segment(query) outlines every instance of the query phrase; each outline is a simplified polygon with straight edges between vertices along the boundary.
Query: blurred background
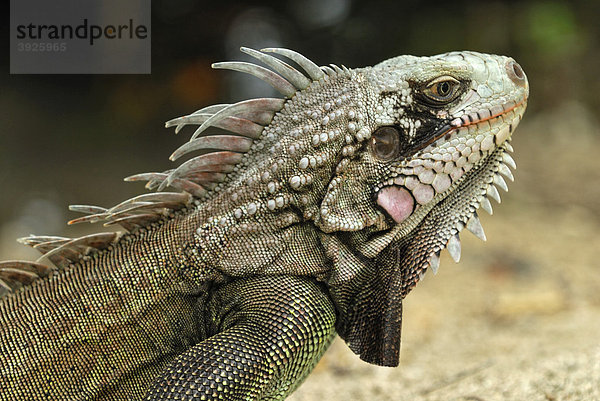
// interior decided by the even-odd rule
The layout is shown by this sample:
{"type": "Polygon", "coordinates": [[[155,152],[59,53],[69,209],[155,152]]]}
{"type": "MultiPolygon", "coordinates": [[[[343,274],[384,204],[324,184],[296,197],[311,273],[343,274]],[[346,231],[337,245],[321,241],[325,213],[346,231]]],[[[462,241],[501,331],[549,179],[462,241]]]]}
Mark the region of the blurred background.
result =
{"type": "MultiPolygon", "coordinates": [[[[400,54],[429,55],[463,49],[514,56],[527,73],[531,88],[529,108],[513,140],[517,165],[516,180],[492,216],[481,216],[489,240],[485,245],[464,233],[462,262],[457,266],[445,255],[438,276],[428,275],[406,299],[401,366],[395,369],[372,367],[360,361],[338,340],[292,399],[447,400],[600,400],[600,281],[598,255],[600,248],[600,78],[600,1],[429,1],[283,0],[259,3],[230,1],[152,0],[152,75],[8,75],[8,40],[3,41],[0,90],[0,259],[35,258],[36,253],[14,243],[14,238],[34,233],[76,236],[102,227],[66,227],[65,221],[77,216],[67,211],[67,204],[96,204],[107,207],[144,191],[143,184],[122,183],[122,178],[135,173],[170,169],[169,154],[189,138],[190,131],[177,135],[163,128],[163,122],[213,103],[238,101],[250,97],[274,95],[265,83],[239,73],[211,70],[211,62],[246,59],[238,47],[286,47],[299,51],[320,65],[341,64],[351,68],[366,66],[400,54]]],[[[0,27],[8,38],[8,22],[0,27]]]]}

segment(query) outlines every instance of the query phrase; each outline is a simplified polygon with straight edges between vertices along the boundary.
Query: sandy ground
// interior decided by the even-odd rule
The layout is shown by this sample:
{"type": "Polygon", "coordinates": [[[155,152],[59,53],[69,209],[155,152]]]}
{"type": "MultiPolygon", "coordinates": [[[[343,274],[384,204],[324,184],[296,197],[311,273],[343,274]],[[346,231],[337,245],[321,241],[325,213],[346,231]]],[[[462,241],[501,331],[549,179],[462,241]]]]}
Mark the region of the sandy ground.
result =
{"type": "Polygon", "coordinates": [[[479,213],[489,241],[483,243],[466,231],[462,236],[463,255],[459,265],[455,264],[445,252],[437,277],[430,272],[405,300],[401,360],[399,368],[381,368],[364,363],[338,338],[308,379],[289,399],[296,401],[313,400],[369,400],[460,401],[528,400],[533,401],[600,400],[600,280],[598,256],[600,245],[599,161],[600,135],[583,111],[574,106],[563,115],[542,115],[527,121],[517,131],[514,142],[517,162],[516,180],[500,206],[494,204],[494,216],[479,213]]]}

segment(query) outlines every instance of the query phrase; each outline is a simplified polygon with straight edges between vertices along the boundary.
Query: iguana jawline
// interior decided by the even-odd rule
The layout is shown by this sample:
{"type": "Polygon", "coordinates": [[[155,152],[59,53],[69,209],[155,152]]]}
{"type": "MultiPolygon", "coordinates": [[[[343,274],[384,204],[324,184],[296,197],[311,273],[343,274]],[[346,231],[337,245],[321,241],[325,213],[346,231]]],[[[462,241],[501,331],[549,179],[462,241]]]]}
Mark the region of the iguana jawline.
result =
{"type": "Polygon", "coordinates": [[[511,101],[506,103],[501,106],[503,111],[494,114],[490,113],[490,115],[485,117],[477,117],[478,114],[475,114],[476,118],[473,118],[473,114],[466,115],[462,117],[458,117],[450,121],[448,125],[445,125],[440,128],[437,133],[432,136],[429,140],[421,144],[414,149],[415,152],[425,148],[440,139],[452,134],[454,132],[460,128],[475,124],[478,124],[504,115],[516,109],[526,103],[527,99],[525,98],[517,102],[511,101]],[[467,117],[467,121],[463,119],[467,117]]]}

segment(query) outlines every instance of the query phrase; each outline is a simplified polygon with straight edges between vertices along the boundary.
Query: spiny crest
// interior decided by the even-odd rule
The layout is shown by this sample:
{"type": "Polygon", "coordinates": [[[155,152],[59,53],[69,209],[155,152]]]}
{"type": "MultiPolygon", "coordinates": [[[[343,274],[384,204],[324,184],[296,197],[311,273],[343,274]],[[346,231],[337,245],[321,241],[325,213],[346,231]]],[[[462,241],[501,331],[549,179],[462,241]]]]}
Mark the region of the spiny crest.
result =
{"type": "MultiPolygon", "coordinates": [[[[191,114],[168,121],[166,127],[175,126],[176,134],[187,125],[198,125],[189,142],[174,151],[169,160],[173,161],[192,152],[201,151],[205,153],[188,160],[176,168],[162,172],[154,172],[138,174],[127,177],[124,181],[147,181],[146,188],[162,191],[168,186],[183,192],[159,192],[137,196],[108,209],[103,207],[87,205],[71,205],[68,209],[87,215],[68,221],[69,225],[86,222],[93,223],[103,221],[105,226],[118,225],[131,232],[160,220],[172,212],[189,206],[195,198],[204,199],[235,167],[270,123],[277,112],[283,108],[285,101],[327,75],[334,75],[346,70],[336,66],[320,67],[302,55],[292,50],[279,48],[267,48],[260,51],[242,47],[241,51],[253,57],[272,69],[245,62],[224,62],[212,64],[215,69],[226,69],[248,73],[261,79],[283,94],[285,98],[261,98],[242,101],[232,104],[219,104],[206,107],[191,114]],[[293,61],[302,69],[303,73],[281,60],[266,53],[274,53],[293,61]],[[226,130],[228,134],[202,135],[210,127],[226,130]]],[[[20,261],[0,261],[0,297],[51,273],[86,258],[90,253],[107,248],[121,237],[119,233],[111,232],[88,235],[75,239],[51,236],[31,236],[23,238],[18,241],[39,250],[43,254],[36,262],[20,261]],[[41,263],[43,258],[49,261],[55,266],[48,266],[41,263]]]]}
{"type": "Polygon", "coordinates": [[[36,262],[22,261],[15,260],[0,262],[0,297],[6,291],[11,292],[25,285],[31,284],[39,278],[47,276],[56,270],[77,262],[95,250],[101,250],[106,248],[117,239],[119,233],[101,233],[88,235],[75,239],[53,236],[31,236],[19,239],[22,244],[29,245],[43,254],[36,262]],[[55,266],[48,266],[39,262],[44,258],[52,262],[55,266]]]}
{"type": "MultiPolygon", "coordinates": [[[[0,297],[7,291],[11,292],[25,285],[31,284],[40,277],[44,277],[57,270],[62,269],[87,257],[94,252],[106,249],[120,238],[120,233],[114,232],[103,232],[72,239],[64,237],[52,236],[36,236],[32,235],[17,240],[22,244],[30,246],[39,251],[42,255],[36,262],[18,261],[10,261],[0,262],[0,297]],[[47,266],[42,263],[44,258],[55,266],[47,266]]],[[[85,222],[93,223],[103,221],[105,226],[118,224],[128,231],[133,231],[138,228],[147,226],[168,215],[172,211],[180,209],[189,205],[193,197],[188,193],[161,192],[140,195],[125,201],[109,209],[97,206],[83,205],[70,205],[69,210],[86,214],[86,216],[69,221],[69,225],[85,222]]]]}
{"type": "MultiPolygon", "coordinates": [[[[297,92],[305,89],[313,82],[321,80],[326,74],[335,73],[332,68],[318,66],[300,54],[290,50],[274,48],[264,49],[260,52],[249,48],[241,48],[241,51],[255,58],[274,70],[273,71],[257,65],[245,62],[225,62],[213,64],[213,68],[226,69],[248,73],[262,79],[284,95],[286,99],[274,98],[251,99],[232,104],[210,106],[188,115],[171,120],[166,123],[167,127],[175,126],[177,134],[185,125],[198,125],[189,142],[180,147],[169,158],[175,160],[194,151],[209,151],[185,162],[175,169],[164,173],[153,173],[129,177],[125,180],[139,180],[148,179],[148,189],[157,187],[159,191],[168,186],[189,192],[196,197],[204,198],[213,187],[224,181],[226,177],[242,159],[243,154],[249,151],[254,141],[259,138],[265,128],[272,120],[275,114],[283,108],[286,100],[293,97],[297,92]],[[290,59],[301,67],[307,75],[300,72],[288,64],[266,53],[275,53],[290,59]],[[224,129],[230,133],[221,135],[201,135],[210,127],[224,129]]],[[[335,71],[342,71],[338,66],[335,71]]]]}
{"type": "Polygon", "coordinates": [[[84,213],[89,215],[69,221],[69,225],[85,222],[93,223],[100,221],[105,221],[105,226],[119,224],[128,231],[132,231],[137,228],[146,226],[160,219],[168,214],[170,210],[177,210],[189,205],[191,198],[191,194],[184,192],[180,193],[170,192],[160,192],[140,195],[125,201],[109,209],[102,208],[97,206],[83,205],[70,205],[69,210],[84,213]]]}

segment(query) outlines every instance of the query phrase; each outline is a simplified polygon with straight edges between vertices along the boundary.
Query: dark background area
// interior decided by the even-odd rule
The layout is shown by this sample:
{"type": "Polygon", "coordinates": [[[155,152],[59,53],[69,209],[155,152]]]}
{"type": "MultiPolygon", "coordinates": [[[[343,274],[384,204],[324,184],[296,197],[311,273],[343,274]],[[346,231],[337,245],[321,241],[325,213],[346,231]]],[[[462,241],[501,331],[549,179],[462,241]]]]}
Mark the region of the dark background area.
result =
{"type": "Polygon", "coordinates": [[[228,1],[152,0],[152,75],[9,75],[8,20],[0,28],[3,35],[0,80],[0,259],[35,258],[36,253],[14,242],[14,238],[34,233],[73,236],[102,229],[96,226],[66,228],[65,221],[79,216],[67,210],[67,204],[95,204],[107,207],[145,191],[142,184],[121,182],[123,177],[138,173],[173,168],[167,157],[190,137],[191,130],[176,135],[163,127],[165,121],[211,104],[273,94],[266,84],[243,74],[209,69],[211,62],[246,59],[238,47],[286,47],[300,52],[320,65],[341,64],[351,68],[366,66],[400,54],[429,55],[455,50],[469,50],[513,56],[523,67],[531,84],[529,108],[513,139],[517,164],[516,181],[491,216],[482,216],[489,243],[482,245],[463,234],[463,258],[457,267],[444,255],[438,277],[428,276],[406,299],[401,369],[381,369],[362,363],[338,341],[294,399],[495,400],[600,400],[600,279],[597,253],[600,248],[600,34],[600,1],[420,1],[284,0],[257,3],[228,1]]]}

